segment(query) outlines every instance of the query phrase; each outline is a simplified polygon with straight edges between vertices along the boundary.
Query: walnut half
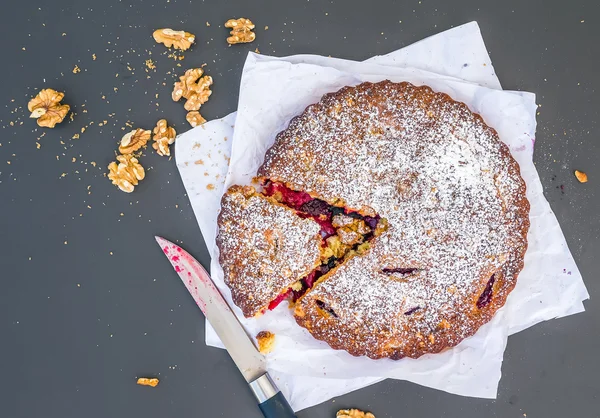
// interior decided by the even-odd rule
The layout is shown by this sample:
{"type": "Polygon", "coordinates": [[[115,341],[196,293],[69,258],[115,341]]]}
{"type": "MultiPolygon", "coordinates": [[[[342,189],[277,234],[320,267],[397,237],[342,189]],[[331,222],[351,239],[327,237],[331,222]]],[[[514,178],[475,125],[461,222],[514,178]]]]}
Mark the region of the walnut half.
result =
{"type": "Polygon", "coordinates": [[[153,139],[155,141],[152,145],[159,155],[164,156],[170,156],[170,150],[169,145],[174,143],[176,135],[176,132],[174,128],[168,126],[166,119],[162,119],[158,121],[156,126],[153,131],[154,134],[153,139]]]}
{"type": "Polygon", "coordinates": [[[240,18],[238,19],[231,19],[226,22],[224,27],[233,29],[230,32],[231,36],[226,39],[229,44],[248,43],[254,41],[256,36],[252,31],[255,27],[251,20],[244,18],[240,18]]]}
{"type": "Polygon", "coordinates": [[[56,91],[52,89],[44,89],[39,92],[37,96],[30,100],[28,104],[28,109],[31,113],[30,117],[37,119],[37,124],[42,127],[54,128],[56,124],[62,122],[70,109],[70,106],[65,104],[60,104],[60,103],[64,97],[64,93],[56,91]]]}
{"type": "Polygon", "coordinates": [[[197,126],[205,123],[206,121],[200,114],[198,111],[191,111],[186,115],[186,119],[190,124],[193,128],[197,126]]]}
{"type": "Polygon", "coordinates": [[[203,72],[202,68],[194,68],[186,71],[184,75],[179,77],[180,81],[174,83],[174,89],[172,93],[172,99],[175,101],[179,101],[182,97],[187,99],[184,108],[188,111],[198,111],[202,105],[206,102],[212,93],[210,87],[213,83],[212,77],[208,76],[202,76],[203,72]]]}
{"type": "Polygon", "coordinates": [[[120,143],[119,150],[120,154],[130,154],[136,151],[145,146],[149,139],[151,135],[151,131],[138,128],[138,129],[133,130],[123,136],[120,143]]]}
{"type": "Polygon", "coordinates": [[[375,417],[372,413],[368,412],[364,412],[356,409],[352,409],[350,410],[341,410],[337,412],[336,417],[337,418],[375,418],[375,417]]]}
{"type": "Polygon", "coordinates": [[[128,193],[133,192],[134,188],[139,182],[145,178],[145,173],[144,169],[136,158],[131,154],[124,155],[119,155],[116,157],[119,163],[111,162],[108,167],[109,170],[108,177],[114,185],[118,186],[121,191],[128,193]]]}
{"type": "Polygon", "coordinates": [[[153,32],[153,37],[157,43],[162,43],[169,48],[172,46],[176,49],[184,51],[190,48],[190,46],[194,43],[195,39],[194,35],[188,32],[182,31],[175,31],[166,27],[165,29],[158,29],[153,32]]]}

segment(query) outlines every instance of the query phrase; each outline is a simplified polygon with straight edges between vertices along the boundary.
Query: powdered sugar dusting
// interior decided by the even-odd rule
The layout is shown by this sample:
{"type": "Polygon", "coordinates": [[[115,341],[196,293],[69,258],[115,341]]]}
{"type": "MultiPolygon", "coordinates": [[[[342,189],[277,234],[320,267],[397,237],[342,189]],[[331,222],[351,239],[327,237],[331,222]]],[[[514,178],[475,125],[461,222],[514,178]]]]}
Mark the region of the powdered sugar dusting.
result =
{"type": "Polygon", "coordinates": [[[268,152],[259,173],[264,178],[285,182],[293,189],[305,191],[332,204],[341,204],[364,213],[375,212],[389,221],[389,231],[373,240],[371,249],[364,257],[355,257],[336,269],[302,299],[296,312],[299,323],[334,347],[373,357],[414,357],[455,345],[491,318],[514,286],[525,253],[529,205],[525,197],[525,187],[516,163],[494,131],[464,105],[426,87],[416,87],[406,83],[381,82],[346,88],[325,97],[292,121],[268,152]],[[492,274],[496,274],[490,304],[479,309],[476,305],[492,274]],[[416,268],[415,272],[407,276],[383,273],[383,269],[416,268]]]}
{"type": "Polygon", "coordinates": [[[231,289],[234,302],[241,308],[245,316],[251,317],[258,313],[280,294],[286,291],[291,285],[305,276],[320,264],[321,246],[320,225],[313,220],[299,217],[294,210],[278,203],[273,199],[257,193],[250,187],[240,187],[234,186],[223,197],[222,208],[219,218],[219,234],[216,239],[220,250],[220,260],[223,267],[225,280],[231,289]]]}

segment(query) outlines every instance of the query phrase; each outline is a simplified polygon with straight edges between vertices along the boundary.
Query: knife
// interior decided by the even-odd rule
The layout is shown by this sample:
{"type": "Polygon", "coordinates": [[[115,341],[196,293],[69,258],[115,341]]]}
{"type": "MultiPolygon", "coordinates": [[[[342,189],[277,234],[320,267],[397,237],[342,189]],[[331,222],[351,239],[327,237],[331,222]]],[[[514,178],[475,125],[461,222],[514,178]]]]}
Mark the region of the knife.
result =
{"type": "Polygon", "coordinates": [[[192,296],[220,338],[234,362],[248,383],[254,395],[265,418],[297,418],[283,395],[266,371],[266,362],[264,357],[257,349],[223,297],[202,265],[187,252],[177,245],[163,238],[156,236],[156,240],[192,296]]]}

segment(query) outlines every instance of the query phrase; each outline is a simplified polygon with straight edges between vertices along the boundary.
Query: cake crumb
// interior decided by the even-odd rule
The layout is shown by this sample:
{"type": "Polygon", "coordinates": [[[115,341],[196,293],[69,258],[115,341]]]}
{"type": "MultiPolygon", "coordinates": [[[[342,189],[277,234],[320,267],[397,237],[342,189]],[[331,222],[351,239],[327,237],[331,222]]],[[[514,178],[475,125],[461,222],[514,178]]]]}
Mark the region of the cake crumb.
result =
{"type": "Polygon", "coordinates": [[[138,385],[155,387],[158,385],[159,381],[159,379],[155,378],[140,378],[136,381],[138,385]]]}
{"type": "Polygon", "coordinates": [[[206,189],[210,190],[214,190],[215,189],[215,185],[211,183],[212,184],[208,184],[206,187],[206,189]]]}
{"type": "Polygon", "coordinates": [[[260,353],[265,354],[272,352],[275,342],[275,334],[268,331],[260,331],[256,336],[259,348],[260,353]]]}

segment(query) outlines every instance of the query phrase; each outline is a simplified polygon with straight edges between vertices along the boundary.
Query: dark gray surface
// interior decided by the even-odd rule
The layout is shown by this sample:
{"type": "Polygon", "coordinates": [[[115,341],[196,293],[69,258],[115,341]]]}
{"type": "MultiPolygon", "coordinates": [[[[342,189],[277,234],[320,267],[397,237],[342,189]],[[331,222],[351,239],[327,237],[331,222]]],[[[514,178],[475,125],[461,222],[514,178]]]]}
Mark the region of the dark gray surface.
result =
{"type": "MultiPolygon", "coordinates": [[[[149,417],[260,417],[251,394],[225,352],[203,345],[204,325],[197,309],[152,239],[156,233],[181,242],[207,266],[207,253],[173,161],[148,151],[141,161],[148,169],[146,179],[131,196],[119,191],[103,176],[128,119],[134,126],[150,128],[163,116],[181,132],[188,129],[182,104],[170,101],[173,74],[203,63],[215,80],[213,95],[202,111],[207,120],[235,111],[241,69],[246,52],[258,47],[262,53],[281,55],[312,53],[359,59],[388,52],[448,28],[477,19],[503,87],[537,92],[540,109],[535,159],[548,199],[560,222],[593,299],[598,295],[600,174],[598,69],[599,7],[596,1],[399,1],[205,1],[45,1],[4,2],[0,22],[3,43],[2,88],[0,92],[0,256],[2,284],[0,292],[0,417],[93,418],[137,416],[149,417]],[[30,97],[43,86],[63,91],[77,116],[53,130],[38,129],[24,109],[30,97]],[[159,27],[183,28],[196,34],[199,41],[178,68],[151,39],[152,30],[159,27]],[[224,20],[244,15],[257,23],[257,42],[246,46],[226,47],[224,20]],[[135,376],[157,375],[162,379],[157,389],[135,386],[135,376]],[[577,167],[591,176],[588,185],[579,185],[571,173],[577,167]],[[153,58],[157,70],[146,74],[144,60],[153,58]],[[77,141],[71,137],[93,121],[77,141]],[[71,73],[76,64],[83,72],[71,73]]],[[[374,411],[377,418],[392,417],[599,417],[600,311],[596,303],[586,303],[587,313],[545,323],[509,338],[497,401],[454,396],[401,381],[387,381],[298,413],[299,418],[332,417],[339,407],[355,406],[374,411]]]]}

